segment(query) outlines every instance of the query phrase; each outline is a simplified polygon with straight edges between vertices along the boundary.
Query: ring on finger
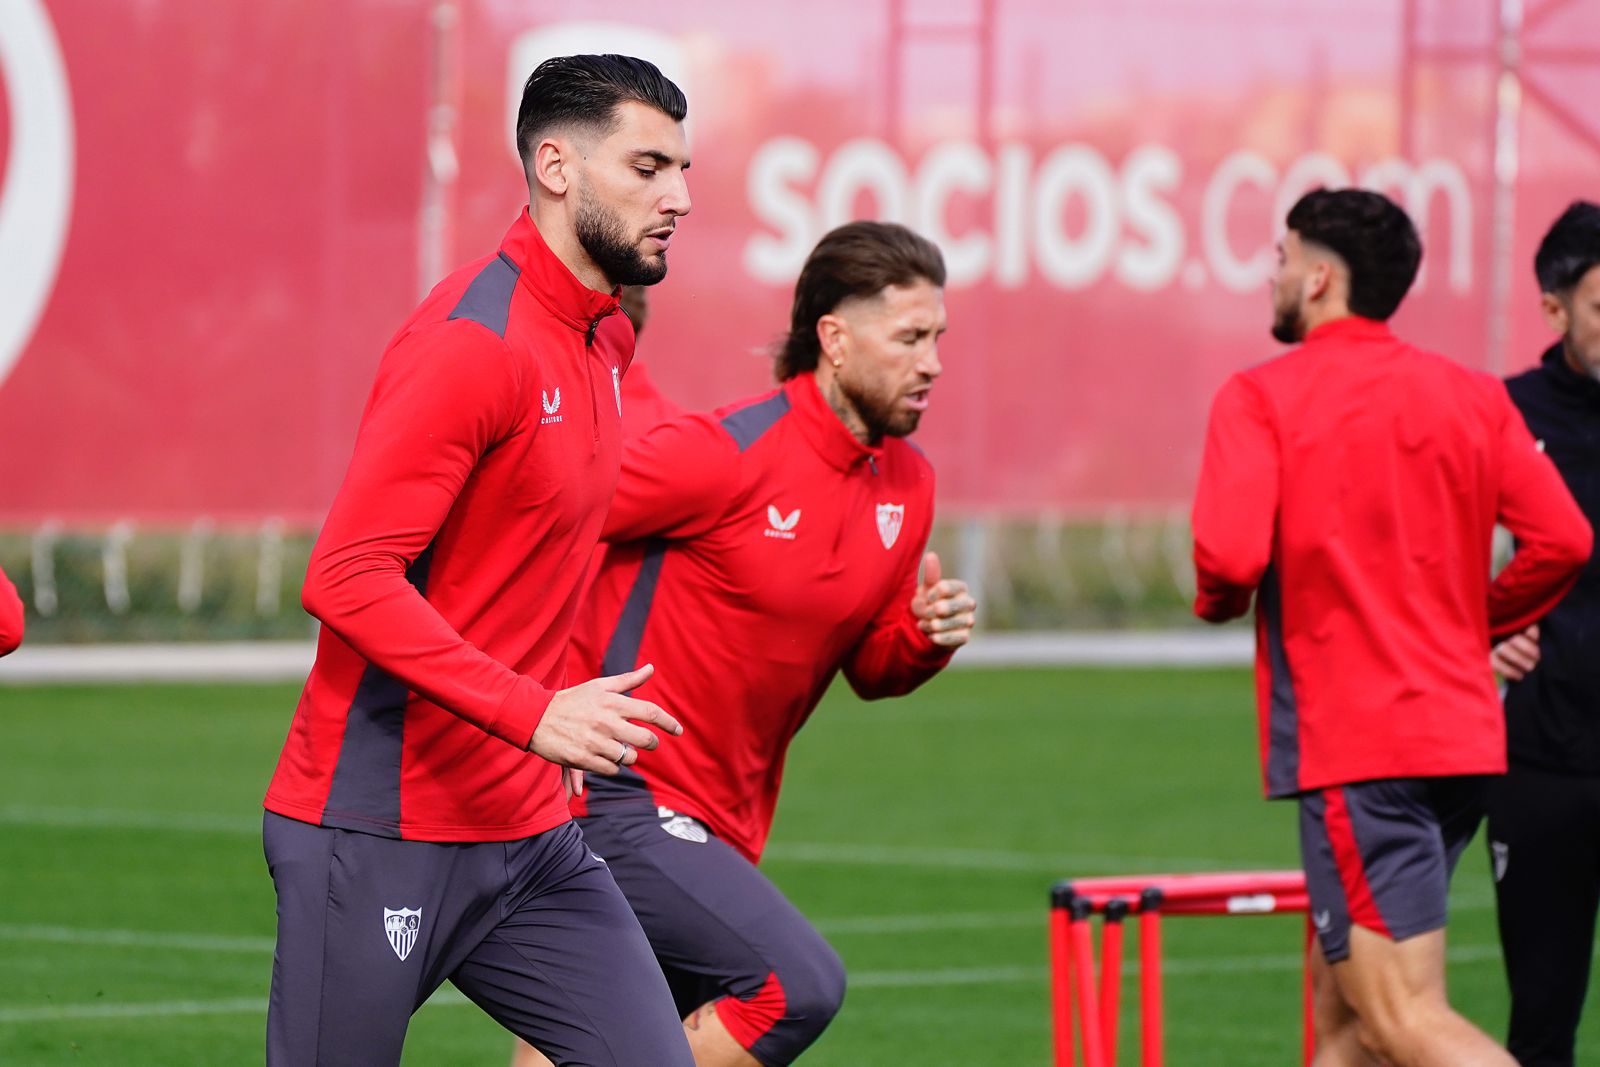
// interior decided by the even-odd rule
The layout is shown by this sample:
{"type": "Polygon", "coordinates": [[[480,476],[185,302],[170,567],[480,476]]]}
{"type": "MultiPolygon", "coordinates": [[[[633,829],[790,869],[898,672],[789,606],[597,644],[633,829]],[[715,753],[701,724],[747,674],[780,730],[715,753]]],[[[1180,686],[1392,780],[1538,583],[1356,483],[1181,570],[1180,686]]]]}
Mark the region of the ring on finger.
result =
{"type": "Polygon", "coordinates": [[[631,746],[626,743],[622,743],[622,751],[614,760],[619,766],[624,765],[629,755],[633,750],[631,746]]]}

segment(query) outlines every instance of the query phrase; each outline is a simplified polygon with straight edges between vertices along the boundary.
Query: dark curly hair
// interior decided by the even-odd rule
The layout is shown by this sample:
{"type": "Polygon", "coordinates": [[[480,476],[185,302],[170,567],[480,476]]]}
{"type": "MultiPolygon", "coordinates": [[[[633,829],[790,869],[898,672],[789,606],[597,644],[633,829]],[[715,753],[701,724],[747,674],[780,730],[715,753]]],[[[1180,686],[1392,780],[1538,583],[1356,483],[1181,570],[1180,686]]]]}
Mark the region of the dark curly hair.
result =
{"type": "Polygon", "coordinates": [[[1378,321],[1387,320],[1396,310],[1416,278],[1422,255],[1421,243],[1412,220],[1396,203],[1379,193],[1360,189],[1315,189],[1304,196],[1290,209],[1285,224],[1305,241],[1318,244],[1338,254],[1350,270],[1348,306],[1353,314],[1378,321]]]}

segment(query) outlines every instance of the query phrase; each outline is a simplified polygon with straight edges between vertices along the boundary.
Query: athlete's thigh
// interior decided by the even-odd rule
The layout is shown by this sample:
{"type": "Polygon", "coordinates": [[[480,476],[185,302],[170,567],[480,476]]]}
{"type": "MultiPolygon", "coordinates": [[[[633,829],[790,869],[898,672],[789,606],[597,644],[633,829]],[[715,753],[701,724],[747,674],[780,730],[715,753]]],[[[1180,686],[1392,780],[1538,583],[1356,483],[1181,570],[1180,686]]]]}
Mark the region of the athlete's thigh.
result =
{"type": "Polygon", "coordinates": [[[654,810],[609,813],[579,820],[591,847],[605,859],[643,927],[662,966],[690,989],[696,984],[685,977],[701,978],[703,988],[738,997],[754,996],[775,974],[796,965],[796,960],[819,950],[832,953],[822,938],[777,887],[751,863],[696,820],[675,813],[654,810]]]}
{"type": "Polygon", "coordinates": [[[574,824],[569,823],[509,848],[507,858],[516,890],[503,917],[450,977],[453,983],[503,1025],[563,1067],[693,1067],[692,1058],[664,978],[641,928],[605,864],[593,855],[574,824]]]}
{"type": "Polygon", "coordinates": [[[397,840],[307,824],[268,813],[264,822],[264,845],[278,900],[278,932],[269,1005],[268,1062],[276,1066],[397,1063],[410,1016],[486,925],[499,891],[498,845],[447,846],[397,840]]]}
{"type": "Polygon", "coordinates": [[[1450,870],[1463,841],[1446,841],[1427,781],[1420,779],[1384,779],[1309,791],[1300,797],[1302,861],[1306,872],[1312,918],[1328,962],[1337,964],[1350,955],[1350,927],[1358,926],[1396,942],[1444,927],[1450,870]]]}

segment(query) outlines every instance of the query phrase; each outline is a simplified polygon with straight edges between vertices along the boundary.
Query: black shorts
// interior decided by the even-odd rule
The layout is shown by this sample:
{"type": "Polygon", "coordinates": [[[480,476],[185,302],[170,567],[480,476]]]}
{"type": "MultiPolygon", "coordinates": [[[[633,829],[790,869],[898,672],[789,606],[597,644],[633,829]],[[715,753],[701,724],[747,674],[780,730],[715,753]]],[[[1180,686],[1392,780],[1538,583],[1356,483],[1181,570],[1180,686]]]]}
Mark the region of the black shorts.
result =
{"type": "Polygon", "coordinates": [[[711,1001],[730,1034],[761,1063],[774,1067],[790,1063],[818,1037],[842,1004],[845,982],[843,965],[835,951],[758,869],[696,819],[656,806],[642,793],[637,804],[609,804],[604,811],[578,820],[589,846],[610,865],[612,873],[634,910],[661,965],[682,1016],[711,1001]]]}
{"type": "Polygon", "coordinates": [[[1327,960],[1338,963],[1349,956],[1349,926],[1358,925],[1397,941],[1445,927],[1449,878],[1483,816],[1486,778],[1474,777],[1383,779],[1307,791],[1299,796],[1302,861],[1306,873],[1311,916],[1327,960]]]}
{"type": "Polygon", "coordinates": [[[309,824],[267,813],[263,841],[278,900],[278,931],[269,1004],[266,1062],[275,1067],[398,1065],[409,1016],[447,979],[504,1026],[545,1053],[555,1064],[591,1067],[694,1067],[690,1052],[662,974],[637,923],[604,864],[594,857],[571,822],[522,841],[454,844],[406,841],[309,824]]]}

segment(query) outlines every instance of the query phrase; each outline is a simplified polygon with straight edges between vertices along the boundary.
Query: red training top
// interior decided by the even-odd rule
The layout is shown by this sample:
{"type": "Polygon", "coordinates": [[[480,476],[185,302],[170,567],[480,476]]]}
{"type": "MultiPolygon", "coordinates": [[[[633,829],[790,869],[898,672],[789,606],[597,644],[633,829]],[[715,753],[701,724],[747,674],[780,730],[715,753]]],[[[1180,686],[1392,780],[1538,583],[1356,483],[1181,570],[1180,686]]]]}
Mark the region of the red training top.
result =
{"type": "Polygon", "coordinates": [[[654,701],[683,721],[685,731],[615,778],[590,777],[588,793],[573,802],[577,814],[600,813],[608,803],[634,802],[644,788],[657,804],[696,817],[749,859],[757,862],[770,828],[788,746],[841,668],[858,694],[869,699],[907,693],[939,670],[951,655],[918,630],[910,605],[933,515],[933,469],[904,439],[887,438],[879,448],[862,445],[828,406],[808,372],[774,392],[706,414],[685,415],[661,425],[624,449],[623,471],[605,529],[607,541],[635,543],[612,551],[599,573],[574,637],[574,668],[610,676],[652,662],[657,673],[633,695],[654,701]]]}
{"type": "Polygon", "coordinates": [[[503,241],[500,252],[454,273],[437,286],[390,342],[360,425],[351,464],[315,546],[302,596],[306,607],[323,624],[318,651],[264,804],[269,810],[299,820],[386,836],[435,841],[511,840],[542,832],[569,818],[558,767],[524,751],[555,690],[566,685],[565,658],[588,555],[594,550],[616,479],[620,453],[620,377],[632,356],[633,334],[613,295],[587,289],[548,249],[525,211],[503,241]]]}
{"type": "Polygon", "coordinates": [[[1570,587],[1591,550],[1590,528],[1498,381],[1398,340],[1383,323],[1352,316],[1311,330],[1301,348],[1232,377],[1214,399],[1193,518],[1198,589],[1194,612],[1210,622],[1242,616],[1256,593],[1259,727],[1267,794],[1277,796],[1367,779],[1497,773],[1506,768],[1504,721],[1488,663],[1489,637],[1525,627],[1551,608],[1570,587]],[[1490,584],[1491,537],[1497,519],[1513,531],[1520,547],[1512,563],[1490,584]]]}
{"type": "Polygon", "coordinates": [[[15,650],[21,643],[24,633],[24,606],[14,586],[4,572],[0,569],[0,655],[5,655],[15,650]]]}

